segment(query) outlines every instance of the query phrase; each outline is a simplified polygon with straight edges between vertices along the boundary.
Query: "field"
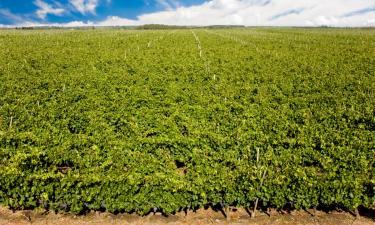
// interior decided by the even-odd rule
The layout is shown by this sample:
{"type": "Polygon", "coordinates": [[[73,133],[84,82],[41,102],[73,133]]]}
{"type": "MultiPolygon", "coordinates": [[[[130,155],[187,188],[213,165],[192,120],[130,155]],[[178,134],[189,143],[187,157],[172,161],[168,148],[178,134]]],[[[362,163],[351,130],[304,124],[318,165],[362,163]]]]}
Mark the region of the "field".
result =
{"type": "Polygon", "coordinates": [[[0,204],[17,210],[41,208],[78,213],[94,210],[146,214],[151,211],[169,214],[185,210],[194,210],[208,206],[228,212],[228,207],[245,208],[254,213],[256,209],[333,209],[353,210],[359,207],[374,208],[375,201],[375,29],[354,29],[251,28],[247,29],[118,30],[50,30],[28,31],[0,30],[0,204]]]}

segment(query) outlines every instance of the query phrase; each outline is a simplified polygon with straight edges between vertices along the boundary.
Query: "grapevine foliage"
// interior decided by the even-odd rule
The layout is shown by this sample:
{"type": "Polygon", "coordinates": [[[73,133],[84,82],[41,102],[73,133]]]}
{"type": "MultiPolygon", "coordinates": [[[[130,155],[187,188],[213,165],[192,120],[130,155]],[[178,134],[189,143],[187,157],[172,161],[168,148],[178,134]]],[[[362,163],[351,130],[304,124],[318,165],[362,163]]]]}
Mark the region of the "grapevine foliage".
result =
{"type": "Polygon", "coordinates": [[[216,206],[252,207],[257,199],[261,206],[281,208],[288,205],[294,208],[309,208],[319,206],[353,209],[359,206],[371,207],[375,205],[374,189],[375,112],[375,30],[305,29],[246,29],[210,30],[196,29],[196,39],[189,30],[164,31],[136,31],[114,30],[75,31],[63,30],[37,31],[0,31],[0,204],[20,209],[41,207],[59,211],[81,212],[85,210],[106,210],[110,212],[135,212],[143,214],[155,209],[168,214],[184,209],[195,209],[210,204],[216,206]]]}

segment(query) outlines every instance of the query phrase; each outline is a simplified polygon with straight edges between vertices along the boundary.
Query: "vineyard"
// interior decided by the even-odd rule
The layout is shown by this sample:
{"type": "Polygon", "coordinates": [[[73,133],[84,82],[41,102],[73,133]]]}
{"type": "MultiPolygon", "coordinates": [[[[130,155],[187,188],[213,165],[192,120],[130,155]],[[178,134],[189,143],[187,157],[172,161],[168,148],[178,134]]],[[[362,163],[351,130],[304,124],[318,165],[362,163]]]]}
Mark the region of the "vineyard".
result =
{"type": "Polygon", "coordinates": [[[194,210],[209,206],[218,208],[239,207],[253,211],[270,208],[283,209],[339,208],[345,210],[353,210],[359,207],[374,208],[375,201],[375,29],[335,29],[269,28],[241,29],[119,30],[0,30],[0,204],[17,210],[41,208],[79,213],[91,210],[104,210],[110,212],[134,212],[141,215],[155,211],[169,214],[183,210],[194,210]]]}

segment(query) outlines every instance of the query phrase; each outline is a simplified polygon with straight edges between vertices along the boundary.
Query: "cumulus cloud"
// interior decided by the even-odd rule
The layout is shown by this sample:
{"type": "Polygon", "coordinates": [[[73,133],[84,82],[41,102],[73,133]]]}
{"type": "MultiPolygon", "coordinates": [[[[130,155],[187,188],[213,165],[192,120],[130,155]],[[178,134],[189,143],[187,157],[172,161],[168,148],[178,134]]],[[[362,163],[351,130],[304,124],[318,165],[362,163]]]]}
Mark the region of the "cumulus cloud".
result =
{"type": "Polygon", "coordinates": [[[36,12],[37,17],[41,19],[45,19],[48,14],[57,15],[62,15],[65,11],[66,10],[62,8],[57,6],[57,7],[51,5],[47,3],[42,1],[43,0],[38,0],[34,1],[34,3],[38,8],[36,12]]]}
{"type": "MultiPolygon", "coordinates": [[[[99,1],[97,0],[69,0],[70,4],[79,12],[83,14],[90,13],[94,14],[96,13],[96,9],[99,3],[99,1]]],[[[108,3],[111,0],[107,0],[108,3]]]]}

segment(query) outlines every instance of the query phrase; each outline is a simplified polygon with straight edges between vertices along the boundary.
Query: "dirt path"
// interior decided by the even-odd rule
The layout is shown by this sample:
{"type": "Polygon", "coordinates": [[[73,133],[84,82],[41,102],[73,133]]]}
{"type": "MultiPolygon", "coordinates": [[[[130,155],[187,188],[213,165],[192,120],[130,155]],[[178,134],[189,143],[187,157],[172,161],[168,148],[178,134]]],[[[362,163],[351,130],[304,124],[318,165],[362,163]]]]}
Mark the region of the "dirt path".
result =
{"type": "Polygon", "coordinates": [[[342,212],[336,212],[327,213],[318,211],[315,216],[303,211],[295,211],[286,214],[282,214],[278,212],[272,211],[270,216],[260,212],[257,217],[252,219],[244,210],[239,210],[231,213],[231,220],[227,221],[221,213],[210,210],[200,210],[196,213],[190,212],[186,215],[182,213],[167,217],[158,214],[142,217],[135,215],[123,214],[115,215],[108,213],[90,213],[84,216],[79,216],[40,212],[22,211],[14,212],[0,207],[0,225],[30,225],[28,224],[41,225],[51,224],[58,225],[97,225],[102,224],[131,225],[139,225],[154,224],[158,225],[165,224],[173,224],[177,225],[190,224],[204,225],[209,224],[231,224],[242,225],[246,224],[253,225],[285,225],[289,224],[302,225],[375,225],[375,217],[363,217],[357,218],[348,213],[342,212]]]}

